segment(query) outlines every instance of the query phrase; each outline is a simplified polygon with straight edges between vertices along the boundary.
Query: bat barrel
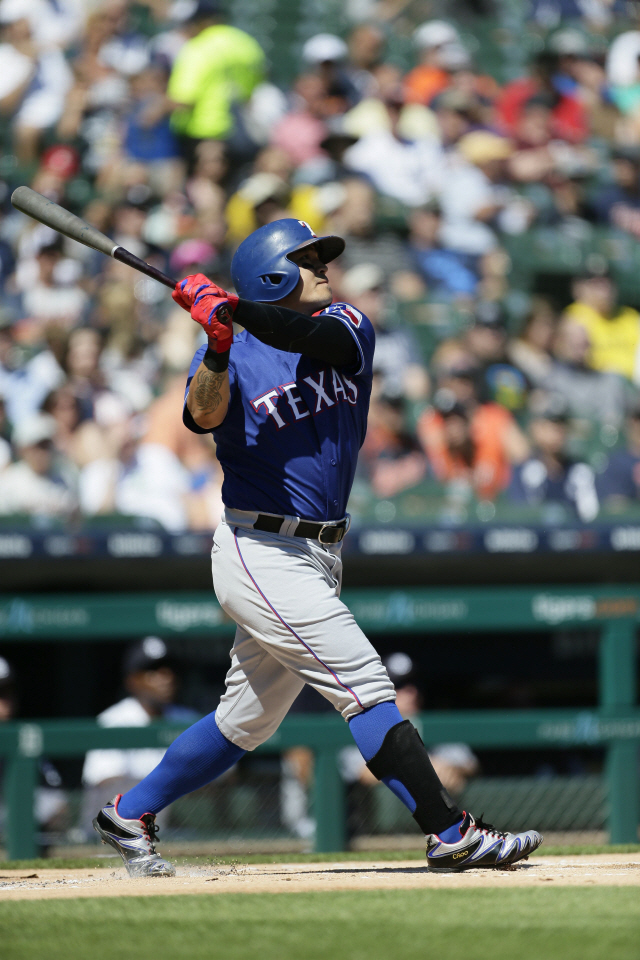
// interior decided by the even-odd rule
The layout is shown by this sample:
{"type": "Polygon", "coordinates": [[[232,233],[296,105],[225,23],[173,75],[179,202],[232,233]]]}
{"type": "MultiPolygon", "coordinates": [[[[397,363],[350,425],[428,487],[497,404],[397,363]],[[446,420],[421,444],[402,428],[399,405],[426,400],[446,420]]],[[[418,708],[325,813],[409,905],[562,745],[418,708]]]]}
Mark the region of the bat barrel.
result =
{"type": "Polygon", "coordinates": [[[11,202],[14,207],[34,219],[70,238],[130,266],[140,272],[173,289],[176,281],[159,270],[134,255],[92,226],[59,205],[26,186],[20,186],[12,193],[11,202]]]}

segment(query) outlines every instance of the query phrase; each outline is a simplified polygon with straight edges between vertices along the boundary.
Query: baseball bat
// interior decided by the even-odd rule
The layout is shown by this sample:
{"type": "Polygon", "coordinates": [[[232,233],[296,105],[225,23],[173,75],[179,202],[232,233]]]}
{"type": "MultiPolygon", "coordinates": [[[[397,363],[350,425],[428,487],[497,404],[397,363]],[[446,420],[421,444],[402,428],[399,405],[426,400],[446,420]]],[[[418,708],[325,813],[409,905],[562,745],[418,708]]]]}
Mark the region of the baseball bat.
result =
{"type": "Polygon", "coordinates": [[[172,289],[175,287],[176,281],[159,270],[136,256],[89,224],[52,201],[26,186],[21,186],[15,189],[11,197],[11,203],[17,209],[43,224],[68,237],[92,248],[129,266],[172,289]]]}

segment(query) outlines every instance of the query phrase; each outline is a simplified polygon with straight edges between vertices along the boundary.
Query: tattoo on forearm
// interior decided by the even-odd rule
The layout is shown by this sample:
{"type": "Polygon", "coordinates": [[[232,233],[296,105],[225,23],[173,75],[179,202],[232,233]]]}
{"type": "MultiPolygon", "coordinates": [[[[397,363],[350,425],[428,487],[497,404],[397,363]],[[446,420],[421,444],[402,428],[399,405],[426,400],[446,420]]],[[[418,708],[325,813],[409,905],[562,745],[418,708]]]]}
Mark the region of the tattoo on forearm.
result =
{"type": "Polygon", "coordinates": [[[219,373],[214,373],[206,369],[202,369],[196,374],[193,393],[193,397],[196,404],[199,409],[206,412],[212,412],[216,411],[222,401],[222,388],[226,375],[226,371],[219,373]]]}

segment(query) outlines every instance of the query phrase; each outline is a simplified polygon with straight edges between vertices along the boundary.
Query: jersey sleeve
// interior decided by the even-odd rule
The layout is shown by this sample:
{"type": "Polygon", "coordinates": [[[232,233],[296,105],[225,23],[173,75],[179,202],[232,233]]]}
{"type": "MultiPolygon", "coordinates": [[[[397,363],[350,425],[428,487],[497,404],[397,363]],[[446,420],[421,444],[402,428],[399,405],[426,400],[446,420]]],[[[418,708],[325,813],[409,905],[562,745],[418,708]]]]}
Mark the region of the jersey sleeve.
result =
{"type": "MultiPolygon", "coordinates": [[[[218,429],[217,427],[209,429],[200,427],[193,418],[187,406],[187,398],[192,380],[207,350],[207,344],[203,344],[196,352],[190,366],[185,389],[183,404],[183,413],[182,417],[184,425],[193,432],[199,434],[213,433],[213,429],[218,429]]],[[[230,400],[233,395],[235,389],[236,377],[235,367],[230,356],[229,366],[230,400]]]]}
{"type": "Polygon", "coordinates": [[[373,358],[375,347],[375,332],[373,326],[367,316],[348,303],[333,303],[321,313],[334,316],[346,326],[356,343],[359,353],[360,361],[357,367],[353,372],[354,376],[364,375],[372,376],[373,358]]]}

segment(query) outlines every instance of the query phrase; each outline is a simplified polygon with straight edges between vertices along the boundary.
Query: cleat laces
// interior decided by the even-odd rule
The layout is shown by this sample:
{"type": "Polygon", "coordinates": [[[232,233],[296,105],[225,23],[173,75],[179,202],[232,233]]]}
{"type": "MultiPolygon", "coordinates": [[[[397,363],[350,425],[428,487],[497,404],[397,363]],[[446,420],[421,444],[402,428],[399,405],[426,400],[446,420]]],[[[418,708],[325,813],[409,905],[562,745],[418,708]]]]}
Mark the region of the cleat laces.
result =
{"type": "Polygon", "coordinates": [[[144,825],[144,835],[147,841],[148,841],[150,853],[155,855],[156,851],[155,844],[158,838],[159,832],[159,828],[155,821],[155,817],[152,815],[143,815],[140,820],[144,825]]]}
{"type": "Polygon", "coordinates": [[[502,839],[506,839],[506,832],[500,831],[492,825],[483,820],[484,813],[476,818],[474,818],[476,829],[489,835],[492,835],[502,839]]]}

